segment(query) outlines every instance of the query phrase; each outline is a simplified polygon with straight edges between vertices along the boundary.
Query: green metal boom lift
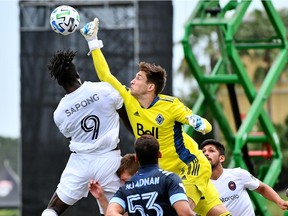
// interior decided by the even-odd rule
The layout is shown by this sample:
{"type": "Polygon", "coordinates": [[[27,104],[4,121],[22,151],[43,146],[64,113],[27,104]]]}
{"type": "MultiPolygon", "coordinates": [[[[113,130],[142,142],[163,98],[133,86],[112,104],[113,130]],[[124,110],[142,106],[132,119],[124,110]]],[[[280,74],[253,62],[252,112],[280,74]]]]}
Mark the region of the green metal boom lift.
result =
{"type": "MultiPolygon", "coordinates": [[[[186,62],[198,83],[201,93],[192,109],[194,113],[202,114],[206,104],[210,109],[213,117],[217,122],[229,147],[232,152],[230,167],[241,167],[248,170],[265,183],[273,187],[277,180],[281,171],[282,161],[282,155],[278,136],[267,112],[264,108],[267,101],[276,83],[288,60],[286,35],[285,28],[278,14],[270,0],[262,0],[261,2],[275,31],[275,35],[268,39],[262,40],[257,39],[243,40],[236,39],[237,31],[252,0],[241,0],[243,1],[230,0],[222,9],[218,0],[200,0],[196,7],[187,21],[185,27],[185,34],[182,42],[186,62]],[[190,41],[191,36],[196,27],[212,27],[216,29],[219,43],[220,57],[208,76],[200,66],[192,50],[192,45],[190,41]],[[278,53],[262,84],[257,91],[249,76],[238,52],[242,50],[252,50],[255,49],[277,49],[278,53]],[[216,97],[216,93],[221,84],[226,84],[237,132],[231,128],[231,124],[224,113],[220,103],[216,97]],[[264,159],[269,159],[269,163],[264,165],[260,164],[256,174],[252,161],[253,158],[262,155],[253,154],[249,154],[251,146],[254,151],[260,143],[265,144],[266,147],[264,159]],[[247,98],[250,104],[250,108],[244,119],[241,118],[237,98],[236,85],[242,87],[247,98]],[[252,129],[257,125],[262,130],[260,134],[252,133],[252,129]],[[233,10],[234,14],[228,18],[225,17],[226,12],[233,10]]],[[[255,211],[256,215],[269,215],[265,205],[263,205],[263,197],[256,193],[251,192],[250,196],[255,207],[255,211]]],[[[184,129],[191,135],[193,131],[188,126],[184,129]]],[[[263,149],[257,151],[263,153],[263,149]]]]}

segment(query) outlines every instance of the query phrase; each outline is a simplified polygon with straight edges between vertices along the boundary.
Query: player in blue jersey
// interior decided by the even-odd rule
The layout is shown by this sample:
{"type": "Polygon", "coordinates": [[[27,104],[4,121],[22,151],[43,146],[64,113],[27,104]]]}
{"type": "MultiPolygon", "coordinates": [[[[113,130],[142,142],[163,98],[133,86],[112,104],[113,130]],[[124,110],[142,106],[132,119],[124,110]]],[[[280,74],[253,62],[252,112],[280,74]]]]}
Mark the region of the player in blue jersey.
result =
{"type": "Polygon", "coordinates": [[[193,212],[189,206],[188,201],[183,184],[179,176],[173,173],[160,169],[158,165],[158,158],[161,158],[161,153],[159,150],[159,144],[156,138],[150,135],[144,135],[137,139],[135,143],[136,161],[138,161],[140,165],[139,171],[128,180],[125,183],[116,193],[110,201],[107,209],[106,216],[113,216],[122,215],[127,211],[129,216],[144,215],[154,216],[168,215],[193,215],[193,212]]]}

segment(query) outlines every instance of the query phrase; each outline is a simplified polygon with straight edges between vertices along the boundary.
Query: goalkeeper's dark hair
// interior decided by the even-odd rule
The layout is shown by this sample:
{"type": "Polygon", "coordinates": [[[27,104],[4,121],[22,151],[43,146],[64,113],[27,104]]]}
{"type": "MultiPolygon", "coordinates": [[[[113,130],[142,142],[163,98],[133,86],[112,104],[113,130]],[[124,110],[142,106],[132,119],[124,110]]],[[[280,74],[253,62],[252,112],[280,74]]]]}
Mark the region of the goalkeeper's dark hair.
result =
{"type": "Polygon", "coordinates": [[[50,72],[51,77],[57,80],[58,84],[64,87],[65,88],[74,84],[75,80],[79,78],[79,75],[73,62],[72,62],[76,54],[76,52],[72,51],[69,49],[67,50],[62,50],[58,51],[54,54],[50,60],[49,64],[47,65],[48,69],[50,72]]]}
{"type": "Polygon", "coordinates": [[[212,139],[208,139],[204,140],[200,145],[200,149],[202,150],[206,145],[214,145],[218,151],[220,155],[224,155],[225,157],[225,149],[224,145],[219,142],[219,141],[212,139]]]}
{"type": "Polygon", "coordinates": [[[152,83],[155,84],[155,94],[157,95],[162,92],[166,84],[166,80],[167,74],[165,69],[158,65],[152,64],[145,62],[140,62],[139,67],[140,71],[144,71],[146,73],[147,81],[148,83],[152,83]]]}
{"type": "Polygon", "coordinates": [[[158,164],[159,148],[159,144],[157,139],[151,135],[147,134],[145,134],[136,140],[134,146],[136,155],[141,166],[145,165],[154,164],[158,164]]]}

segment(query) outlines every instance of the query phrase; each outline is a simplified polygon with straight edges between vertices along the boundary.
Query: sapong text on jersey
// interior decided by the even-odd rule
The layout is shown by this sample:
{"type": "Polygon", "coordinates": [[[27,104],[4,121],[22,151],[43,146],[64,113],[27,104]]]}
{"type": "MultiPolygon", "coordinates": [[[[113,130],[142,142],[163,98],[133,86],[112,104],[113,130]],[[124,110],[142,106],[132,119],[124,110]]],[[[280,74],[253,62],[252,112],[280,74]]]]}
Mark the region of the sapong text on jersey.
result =
{"type": "Polygon", "coordinates": [[[74,113],[75,113],[80,110],[80,109],[85,107],[99,100],[99,96],[97,94],[93,94],[95,95],[90,96],[90,98],[85,99],[78,103],[74,104],[74,106],[69,109],[66,109],[65,112],[67,116],[68,117],[74,113]]]}

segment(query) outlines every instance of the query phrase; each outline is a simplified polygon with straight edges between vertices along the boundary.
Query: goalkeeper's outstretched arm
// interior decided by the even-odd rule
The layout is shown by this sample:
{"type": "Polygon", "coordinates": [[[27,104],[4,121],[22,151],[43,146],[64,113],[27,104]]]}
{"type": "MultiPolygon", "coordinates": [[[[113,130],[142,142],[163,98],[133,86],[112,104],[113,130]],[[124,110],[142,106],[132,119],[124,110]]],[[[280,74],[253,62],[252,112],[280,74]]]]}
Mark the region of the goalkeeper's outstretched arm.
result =
{"type": "Polygon", "coordinates": [[[100,48],[102,48],[103,44],[101,40],[98,40],[98,35],[97,37],[98,32],[99,22],[98,18],[95,18],[94,20],[86,24],[80,31],[81,33],[87,41],[88,43],[89,51],[88,55],[92,54],[93,61],[96,72],[98,76],[101,81],[107,81],[108,79],[107,77],[112,74],[111,73],[109,67],[103,54],[100,48]]]}
{"type": "Polygon", "coordinates": [[[89,49],[90,50],[88,54],[90,55],[92,53],[93,62],[95,70],[100,80],[103,81],[110,83],[113,87],[119,91],[122,96],[123,90],[122,84],[111,74],[108,64],[101,50],[103,46],[102,40],[98,40],[97,36],[99,27],[99,22],[98,18],[95,18],[94,20],[86,24],[80,31],[83,36],[87,40],[89,49]]]}

